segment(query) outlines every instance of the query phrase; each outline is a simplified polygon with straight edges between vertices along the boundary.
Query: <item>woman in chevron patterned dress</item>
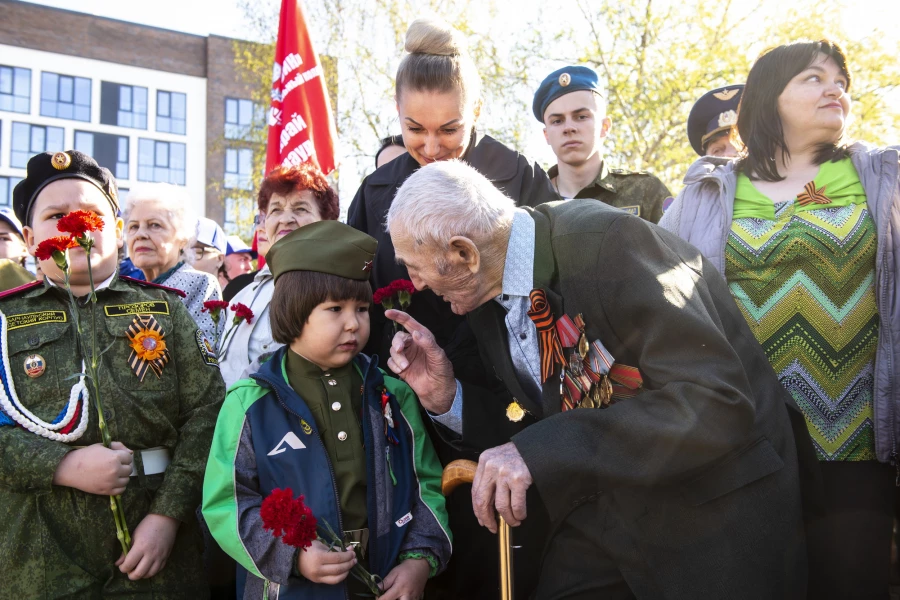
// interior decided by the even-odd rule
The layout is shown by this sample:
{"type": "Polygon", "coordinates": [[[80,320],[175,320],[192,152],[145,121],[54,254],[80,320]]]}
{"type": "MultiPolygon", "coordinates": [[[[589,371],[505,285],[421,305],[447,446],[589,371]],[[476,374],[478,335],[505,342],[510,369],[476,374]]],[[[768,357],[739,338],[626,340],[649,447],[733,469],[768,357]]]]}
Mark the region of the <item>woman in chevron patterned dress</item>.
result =
{"type": "Polygon", "coordinates": [[[807,534],[810,557],[810,598],[887,598],[894,496],[900,422],[897,404],[900,382],[900,309],[896,260],[900,255],[900,234],[890,213],[900,207],[897,148],[875,148],[859,143],[849,145],[843,140],[850,110],[850,74],[845,56],[837,44],[826,40],[783,45],[764,53],[752,67],[739,109],[737,128],[744,149],[736,161],[704,157],[689,169],[685,188],[659,224],[697,246],[725,274],[735,300],[782,382],[803,412],[822,469],[824,511],[808,523],[807,534]]]}

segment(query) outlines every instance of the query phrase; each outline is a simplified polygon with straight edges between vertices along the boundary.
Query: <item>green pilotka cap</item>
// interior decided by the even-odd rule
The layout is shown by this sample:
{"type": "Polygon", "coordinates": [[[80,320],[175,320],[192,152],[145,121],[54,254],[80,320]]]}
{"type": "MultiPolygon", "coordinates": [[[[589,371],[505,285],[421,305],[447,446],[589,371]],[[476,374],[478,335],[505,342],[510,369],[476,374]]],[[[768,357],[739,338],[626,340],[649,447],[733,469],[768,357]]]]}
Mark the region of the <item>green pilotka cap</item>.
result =
{"type": "Polygon", "coordinates": [[[335,275],[349,279],[364,281],[369,279],[377,244],[374,238],[351,227],[337,221],[326,220],[305,225],[287,235],[271,246],[266,258],[276,283],[281,274],[291,271],[313,271],[335,275]]]}

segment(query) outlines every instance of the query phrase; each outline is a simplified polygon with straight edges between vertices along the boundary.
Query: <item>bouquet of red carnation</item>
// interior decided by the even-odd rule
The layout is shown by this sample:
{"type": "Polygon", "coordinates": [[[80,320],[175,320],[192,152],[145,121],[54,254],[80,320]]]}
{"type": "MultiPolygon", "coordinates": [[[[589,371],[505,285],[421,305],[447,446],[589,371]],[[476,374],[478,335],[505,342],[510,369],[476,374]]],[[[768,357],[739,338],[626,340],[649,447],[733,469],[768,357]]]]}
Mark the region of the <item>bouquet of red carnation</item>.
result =
{"type": "MultiPolygon", "coordinates": [[[[373,301],[386,309],[392,309],[398,306],[400,310],[406,310],[411,304],[411,297],[416,291],[414,284],[409,280],[398,279],[390,283],[390,284],[375,291],[373,295],[373,301]]],[[[400,330],[400,326],[395,322],[393,324],[393,330],[395,334],[400,330]]]]}
{"type": "MultiPolygon", "coordinates": [[[[316,540],[327,546],[333,552],[346,551],[346,547],[341,537],[337,535],[325,519],[320,520],[324,527],[320,528],[317,520],[310,509],[305,503],[303,494],[294,499],[292,488],[280,489],[276,488],[263,500],[260,510],[260,516],[263,522],[263,528],[267,531],[271,531],[275,537],[280,537],[285,544],[306,551],[316,540]],[[330,540],[319,534],[321,528],[330,540]]],[[[367,586],[374,596],[381,597],[382,593],[378,586],[378,579],[357,563],[351,570],[352,575],[367,586]]]]}
{"type": "Polygon", "coordinates": [[[210,300],[204,302],[201,312],[209,312],[214,325],[215,337],[215,348],[217,352],[219,348],[219,331],[218,324],[221,317],[221,312],[229,307],[228,301],[210,300]]]}
{"type": "MultiPolygon", "coordinates": [[[[253,311],[245,305],[241,303],[236,303],[229,306],[234,313],[231,326],[226,332],[222,340],[222,347],[223,349],[227,340],[241,322],[245,320],[249,324],[251,324],[254,317],[253,311]]],[[[223,304],[227,306],[227,302],[223,304]]]]}
{"type": "MultiPolygon", "coordinates": [[[[107,424],[100,392],[100,359],[111,347],[101,350],[97,346],[96,304],[97,300],[90,255],[95,242],[89,233],[103,230],[105,223],[102,217],[92,211],[75,210],[60,218],[57,223],[57,230],[66,235],[49,238],[40,242],[35,250],[35,257],[39,260],[53,260],[64,276],[64,286],[67,292],[72,320],[76,327],[77,334],[76,338],[83,354],[83,372],[72,375],[79,379],[70,395],[70,403],[76,403],[83,397],[84,408],[66,412],[73,418],[81,412],[84,416],[81,425],[73,430],[75,422],[51,430],[44,427],[32,427],[35,433],[55,440],[55,429],[70,431],[68,441],[73,441],[82,435],[87,424],[87,397],[93,397],[102,444],[109,449],[112,439],[107,424]],[[82,321],[77,301],[70,287],[70,268],[67,251],[79,247],[84,251],[87,259],[87,268],[91,290],[85,302],[91,305],[89,330],[82,321]],[[90,392],[85,384],[86,379],[90,387],[90,392]]],[[[126,520],[121,496],[110,496],[110,508],[114,518],[117,538],[125,555],[129,552],[132,542],[126,520]]],[[[160,340],[161,349],[165,349],[164,343],[160,340]]]]}

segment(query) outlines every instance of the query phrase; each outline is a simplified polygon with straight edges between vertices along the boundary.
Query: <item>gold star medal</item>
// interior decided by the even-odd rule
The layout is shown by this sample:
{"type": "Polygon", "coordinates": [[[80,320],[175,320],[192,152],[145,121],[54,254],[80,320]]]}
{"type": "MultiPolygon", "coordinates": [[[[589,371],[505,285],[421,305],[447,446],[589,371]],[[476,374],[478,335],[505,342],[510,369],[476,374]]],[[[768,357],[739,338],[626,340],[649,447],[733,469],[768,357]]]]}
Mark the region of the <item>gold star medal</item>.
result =
{"type": "Polygon", "coordinates": [[[524,417],[526,413],[525,409],[521,406],[515,398],[506,408],[506,417],[512,422],[520,422],[524,417]]]}

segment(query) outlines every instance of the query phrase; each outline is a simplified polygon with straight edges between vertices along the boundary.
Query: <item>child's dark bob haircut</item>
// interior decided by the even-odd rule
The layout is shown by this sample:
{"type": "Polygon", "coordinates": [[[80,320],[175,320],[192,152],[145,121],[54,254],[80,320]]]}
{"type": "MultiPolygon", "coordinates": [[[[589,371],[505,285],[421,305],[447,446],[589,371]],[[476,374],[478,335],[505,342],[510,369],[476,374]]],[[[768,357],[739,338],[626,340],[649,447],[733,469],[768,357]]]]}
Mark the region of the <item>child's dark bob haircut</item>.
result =
{"type": "Polygon", "coordinates": [[[284,344],[289,344],[301,336],[304,326],[315,307],[327,301],[338,302],[348,300],[372,303],[372,290],[368,281],[353,280],[335,275],[311,271],[298,271],[285,272],[278,278],[269,308],[272,334],[275,341],[284,344]]]}

